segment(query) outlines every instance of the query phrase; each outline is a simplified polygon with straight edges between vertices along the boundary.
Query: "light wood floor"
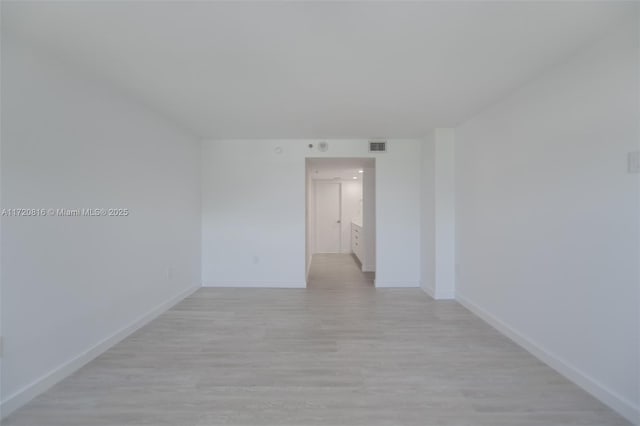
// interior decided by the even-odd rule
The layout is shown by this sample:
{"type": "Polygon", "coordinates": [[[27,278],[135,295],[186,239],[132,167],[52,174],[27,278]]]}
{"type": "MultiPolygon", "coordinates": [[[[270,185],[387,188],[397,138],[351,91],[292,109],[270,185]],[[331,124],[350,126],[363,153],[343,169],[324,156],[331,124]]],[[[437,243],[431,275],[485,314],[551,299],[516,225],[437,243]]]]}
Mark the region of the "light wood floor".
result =
{"type": "Polygon", "coordinates": [[[5,426],[119,426],[142,425],[202,426],[223,425],[314,425],[519,426],[530,425],[553,426],[570,425],[597,426],[629,424],[620,417],[523,350],[453,301],[436,302],[417,289],[374,289],[370,278],[359,272],[353,258],[347,255],[321,255],[314,257],[308,289],[202,289],[10,417],[5,426]]]}

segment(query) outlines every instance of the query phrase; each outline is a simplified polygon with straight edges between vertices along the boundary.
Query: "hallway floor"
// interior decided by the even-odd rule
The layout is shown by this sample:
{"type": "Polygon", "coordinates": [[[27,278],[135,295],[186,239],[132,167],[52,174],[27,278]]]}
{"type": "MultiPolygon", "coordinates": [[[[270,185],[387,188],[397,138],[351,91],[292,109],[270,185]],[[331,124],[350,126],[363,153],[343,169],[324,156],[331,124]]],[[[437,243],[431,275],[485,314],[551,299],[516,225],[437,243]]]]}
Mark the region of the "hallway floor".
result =
{"type": "Polygon", "coordinates": [[[498,426],[627,425],[626,421],[453,301],[436,302],[418,289],[374,289],[370,277],[359,272],[354,260],[338,254],[314,257],[308,289],[243,289],[203,288],[5,420],[5,426],[161,426],[266,425],[281,426],[332,425],[498,426]]]}
{"type": "Polygon", "coordinates": [[[374,288],[374,273],[368,272],[362,272],[360,265],[354,256],[350,254],[314,254],[309,273],[307,288],[315,290],[326,290],[330,289],[339,291],[369,289],[374,288]]]}

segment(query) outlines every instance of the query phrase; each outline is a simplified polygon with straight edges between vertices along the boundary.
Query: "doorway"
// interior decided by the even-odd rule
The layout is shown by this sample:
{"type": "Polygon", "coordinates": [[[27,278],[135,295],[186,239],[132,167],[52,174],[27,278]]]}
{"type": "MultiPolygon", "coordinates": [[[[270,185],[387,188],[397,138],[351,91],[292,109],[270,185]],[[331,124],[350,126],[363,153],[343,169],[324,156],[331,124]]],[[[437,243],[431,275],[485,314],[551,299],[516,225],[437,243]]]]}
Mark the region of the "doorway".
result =
{"type": "Polygon", "coordinates": [[[308,158],[306,162],[306,274],[308,287],[312,277],[314,281],[332,280],[348,282],[359,281],[372,283],[375,270],[375,161],[371,158],[308,158]]]}
{"type": "Polygon", "coordinates": [[[316,253],[340,253],[342,248],[342,210],[341,206],[342,190],[342,182],[330,182],[318,180],[314,182],[315,200],[315,239],[316,253]]]}

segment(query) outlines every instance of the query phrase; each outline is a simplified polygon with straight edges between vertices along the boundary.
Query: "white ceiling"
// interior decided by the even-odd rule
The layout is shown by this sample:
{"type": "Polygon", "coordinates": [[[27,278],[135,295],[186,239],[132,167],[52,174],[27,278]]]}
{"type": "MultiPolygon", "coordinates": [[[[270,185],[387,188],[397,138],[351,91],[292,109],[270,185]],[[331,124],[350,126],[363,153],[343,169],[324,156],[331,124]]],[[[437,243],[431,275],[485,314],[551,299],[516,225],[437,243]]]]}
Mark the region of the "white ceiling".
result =
{"type": "Polygon", "coordinates": [[[358,171],[368,167],[374,167],[376,161],[371,158],[311,158],[307,160],[307,167],[311,170],[311,179],[332,179],[353,180],[354,176],[358,180],[362,180],[362,175],[358,171]]]}
{"type": "Polygon", "coordinates": [[[144,2],[2,2],[2,33],[48,51],[113,83],[201,136],[211,138],[282,138],[421,137],[432,127],[456,125],[604,33],[638,6],[632,2],[395,2],[206,2],[202,1],[144,2]]]}

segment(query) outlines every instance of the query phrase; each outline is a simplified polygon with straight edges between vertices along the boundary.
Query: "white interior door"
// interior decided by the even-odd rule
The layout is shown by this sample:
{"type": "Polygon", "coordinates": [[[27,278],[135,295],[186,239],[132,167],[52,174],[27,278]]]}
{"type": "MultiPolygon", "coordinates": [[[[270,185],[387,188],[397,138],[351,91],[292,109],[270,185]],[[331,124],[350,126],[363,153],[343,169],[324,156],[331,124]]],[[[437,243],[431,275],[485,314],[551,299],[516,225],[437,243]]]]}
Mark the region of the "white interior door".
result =
{"type": "Polygon", "coordinates": [[[339,253],[341,249],[341,184],[334,182],[324,182],[316,181],[315,188],[315,199],[316,243],[316,253],[339,253]]]}

